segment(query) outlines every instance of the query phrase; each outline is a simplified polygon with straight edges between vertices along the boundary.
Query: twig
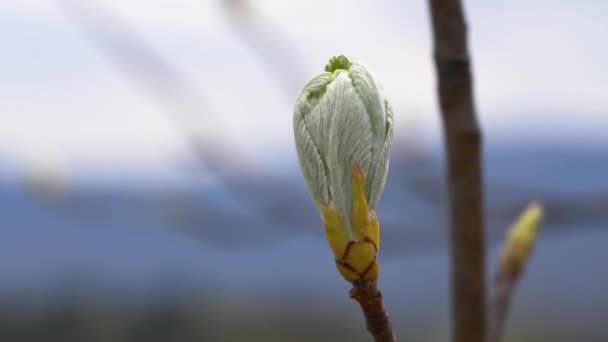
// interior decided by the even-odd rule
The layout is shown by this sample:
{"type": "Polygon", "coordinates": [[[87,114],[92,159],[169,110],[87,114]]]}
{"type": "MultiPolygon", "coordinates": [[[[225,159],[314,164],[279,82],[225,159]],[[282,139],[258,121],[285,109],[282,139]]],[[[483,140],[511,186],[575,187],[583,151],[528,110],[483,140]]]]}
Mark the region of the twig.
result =
{"type": "Polygon", "coordinates": [[[452,272],[451,284],[453,325],[453,341],[462,342],[484,342],[486,331],[485,298],[485,259],[481,154],[481,134],[476,117],[473,100],[472,79],[467,49],[466,28],[461,4],[459,0],[430,0],[430,8],[433,25],[434,43],[434,55],[437,72],[439,97],[446,140],[448,175],[448,188],[450,207],[450,223],[452,272]]]}
{"type": "Polygon", "coordinates": [[[381,294],[377,287],[377,283],[369,281],[359,281],[353,283],[353,287],[350,292],[350,297],[359,302],[366,320],[367,330],[373,335],[376,342],[392,342],[397,341],[393,331],[389,316],[384,307],[381,294]]]}
{"type": "Polygon", "coordinates": [[[490,313],[489,321],[490,325],[488,342],[497,342],[500,340],[508,313],[512,296],[514,292],[517,279],[504,272],[499,272],[495,280],[495,291],[490,313]]]}

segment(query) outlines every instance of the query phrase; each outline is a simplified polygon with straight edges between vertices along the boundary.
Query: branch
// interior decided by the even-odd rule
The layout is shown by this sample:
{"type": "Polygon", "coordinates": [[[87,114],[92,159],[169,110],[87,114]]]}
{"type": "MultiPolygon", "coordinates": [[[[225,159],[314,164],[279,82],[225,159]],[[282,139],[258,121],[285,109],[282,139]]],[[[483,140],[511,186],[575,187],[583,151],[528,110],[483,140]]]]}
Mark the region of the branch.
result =
{"type": "Polygon", "coordinates": [[[433,25],[434,43],[434,55],[437,72],[439,97],[446,140],[450,213],[450,221],[452,276],[451,282],[453,327],[453,341],[462,342],[483,342],[486,334],[485,296],[485,259],[481,151],[481,134],[476,117],[473,99],[472,82],[466,37],[466,27],[460,0],[429,0],[433,25]]]}
{"type": "Polygon", "coordinates": [[[381,294],[377,287],[377,283],[372,281],[357,281],[353,283],[353,287],[350,292],[350,296],[359,303],[365,317],[368,331],[373,335],[376,342],[395,342],[396,338],[390,321],[389,316],[384,307],[381,294]]]}
{"type": "Polygon", "coordinates": [[[517,280],[504,272],[499,272],[495,280],[494,287],[494,295],[490,312],[489,322],[490,324],[490,328],[488,342],[498,342],[502,334],[512,298],[517,280]]]}

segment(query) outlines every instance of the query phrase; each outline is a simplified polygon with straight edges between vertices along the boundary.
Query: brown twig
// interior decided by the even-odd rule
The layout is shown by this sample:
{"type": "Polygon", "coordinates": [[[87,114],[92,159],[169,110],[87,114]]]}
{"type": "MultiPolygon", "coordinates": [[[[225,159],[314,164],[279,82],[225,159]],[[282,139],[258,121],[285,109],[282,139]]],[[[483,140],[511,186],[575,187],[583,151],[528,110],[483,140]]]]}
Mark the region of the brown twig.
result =
{"type": "Polygon", "coordinates": [[[453,341],[462,342],[484,342],[486,331],[485,298],[485,261],[482,178],[481,157],[481,134],[476,117],[473,98],[471,69],[467,50],[466,25],[460,0],[430,0],[430,8],[433,25],[434,43],[434,55],[437,72],[439,97],[446,140],[450,213],[452,276],[451,282],[453,326],[453,341]]]}
{"type": "Polygon", "coordinates": [[[522,276],[532,252],[543,215],[543,207],[539,204],[533,201],[521,214],[509,230],[503,244],[497,274],[494,285],[494,289],[492,305],[489,312],[489,320],[490,328],[488,336],[488,342],[498,342],[501,337],[514,291],[519,280],[522,276]]]}
{"type": "Polygon", "coordinates": [[[394,342],[396,340],[388,314],[385,309],[383,304],[381,292],[378,290],[376,282],[366,281],[358,281],[353,283],[353,287],[350,292],[350,296],[360,304],[365,317],[368,331],[373,335],[376,342],[394,342]]]}
{"type": "Polygon", "coordinates": [[[517,281],[517,277],[512,276],[506,272],[500,271],[495,279],[494,288],[494,295],[490,313],[489,321],[490,325],[488,342],[497,342],[500,340],[508,313],[512,296],[514,292],[517,281]]]}

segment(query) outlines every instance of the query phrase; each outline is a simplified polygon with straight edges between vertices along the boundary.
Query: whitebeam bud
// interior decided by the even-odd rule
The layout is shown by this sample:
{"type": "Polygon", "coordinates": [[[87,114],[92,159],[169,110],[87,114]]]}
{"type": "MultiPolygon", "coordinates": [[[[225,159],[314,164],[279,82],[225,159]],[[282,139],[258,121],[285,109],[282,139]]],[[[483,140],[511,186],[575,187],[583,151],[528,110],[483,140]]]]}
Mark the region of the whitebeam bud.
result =
{"type": "Polygon", "coordinates": [[[294,112],[294,133],[299,162],[306,185],[312,199],[319,209],[328,205],[336,208],[349,229],[353,211],[353,197],[351,191],[351,180],[356,162],[365,176],[365,198],[369,207],[373,210],[380,198],[385,184],[388,168],[388,161],[393,132],[393,115],[391,106],[367,68],[357,61],[340,56],[331,59],[323,72],[309,80],[298,96],[294,112]]]}

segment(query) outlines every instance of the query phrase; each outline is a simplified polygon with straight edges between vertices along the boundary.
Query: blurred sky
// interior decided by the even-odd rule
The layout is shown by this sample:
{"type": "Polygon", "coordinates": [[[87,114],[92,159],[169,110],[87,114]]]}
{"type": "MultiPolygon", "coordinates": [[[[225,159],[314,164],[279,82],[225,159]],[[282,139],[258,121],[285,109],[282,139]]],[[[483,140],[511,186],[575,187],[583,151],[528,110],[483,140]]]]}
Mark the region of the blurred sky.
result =
{"type": "MultiPolygon", "coordinates": [[[[424,143],[436,143],[440,135],[431,58],[431,38],[426,2],[389,0],[359,1],[284,1],[264,0],[252,1],[255,27],[272,35],[278,31],[295,58],[284,72],[280,61],[266,60],[247,47],[248,27],[239,28],[234,19],[239,16],[221,1],[193,0],[157,1],[115,1],[21,0],[0,2],[0,163],[20,167],[42,164],[62,168],[106,172],[129,169],[164,170],[174,159],[187,158],[190,152],[182,131],[151,94],[139,90],[70,20],[66,8],[86,8],[90,14],[82,20],[111,31],[100,8],[120,16],[155,51],[189,79],[204,99],[204,106],[194,106],[201,116],[191,123],[208,135],[236,142],[260,159],[280,155],[285,163],[295,164],[292,142],[292,104],[300,85],[322,68],[330,56],[341,53],[361,59],[372,68],[396,107],[396,126],[402,133],[415,126],[424,143]],[[269,68],[276,68],[280,74],[293,73],[291,88],[278,81],[269,68]]],[[[506,2],[465,1],[470,27],[470,42],[473,58],[478,109],[490,143],[499,142],[514,144],[532,141],[596,146],[607,142],[608,65],[605,61],[608,7],[606,1],[514,1],[506,2]]]]}

